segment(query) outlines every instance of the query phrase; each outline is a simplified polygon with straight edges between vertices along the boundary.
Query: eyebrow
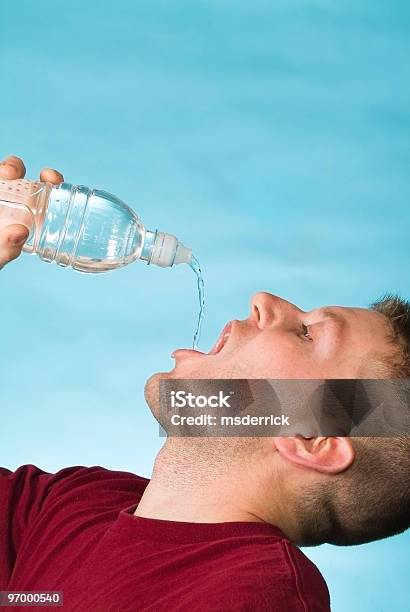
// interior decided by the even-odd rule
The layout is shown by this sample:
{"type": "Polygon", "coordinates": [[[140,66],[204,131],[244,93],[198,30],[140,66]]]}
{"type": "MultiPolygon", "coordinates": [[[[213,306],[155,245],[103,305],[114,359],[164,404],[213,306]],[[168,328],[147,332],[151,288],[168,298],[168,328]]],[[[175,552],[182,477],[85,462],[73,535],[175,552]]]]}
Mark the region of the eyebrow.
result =
{"type": "Polygon", "coordinates": [[[318,314],[323,316],[327,318],[330,318],[336,321],[340,322],[344,322],[344,317],[342,317],[339,313],[335,313],[334,311],[329,308],[324,307],[326,308],[319,309],[318,314]]]}
{"type": "Polygon", "coordinates": [[[324,308],[321,312],[321,314],[328,318],[331,318],[339,321],[344,319],[343,318],[340,314],[339,314],[327,308],[324,308]]]}

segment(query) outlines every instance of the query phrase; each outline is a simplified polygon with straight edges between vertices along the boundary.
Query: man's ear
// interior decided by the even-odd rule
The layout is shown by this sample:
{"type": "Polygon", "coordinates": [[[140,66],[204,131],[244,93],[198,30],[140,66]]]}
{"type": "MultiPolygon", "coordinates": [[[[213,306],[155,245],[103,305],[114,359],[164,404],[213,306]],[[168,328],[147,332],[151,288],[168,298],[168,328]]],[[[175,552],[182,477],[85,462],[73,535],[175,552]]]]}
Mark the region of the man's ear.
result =
{"type": "Polygon", "coordinates": [[[350,438],[344,437],[325,437],[305,438],[299,436],[295,437],[277,437],[273,438],[277,451],[286,459],[291,462],[323,473],[336,474],[346,470],[352,463],[354,459],[354,450],[350,438]]]}

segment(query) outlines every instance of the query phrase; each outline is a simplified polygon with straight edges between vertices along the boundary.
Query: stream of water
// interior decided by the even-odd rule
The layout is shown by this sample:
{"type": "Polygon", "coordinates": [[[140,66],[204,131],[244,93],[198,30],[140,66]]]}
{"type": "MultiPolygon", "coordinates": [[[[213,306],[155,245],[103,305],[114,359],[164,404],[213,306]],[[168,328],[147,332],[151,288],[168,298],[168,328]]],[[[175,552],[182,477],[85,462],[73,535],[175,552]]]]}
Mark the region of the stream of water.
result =
{"type": "Polygon", "coordinates": [[[201,270],[200,265],[197,259],[193,255],[190,264],[189,264],[195,273],[197,277],[197,282],[199,301],[199,312],[197,326],[194,336],[193,341],[193,349],[197,350],[201,333],[204,316],[205,306],[205,300],[204,283],[201,270]]]}

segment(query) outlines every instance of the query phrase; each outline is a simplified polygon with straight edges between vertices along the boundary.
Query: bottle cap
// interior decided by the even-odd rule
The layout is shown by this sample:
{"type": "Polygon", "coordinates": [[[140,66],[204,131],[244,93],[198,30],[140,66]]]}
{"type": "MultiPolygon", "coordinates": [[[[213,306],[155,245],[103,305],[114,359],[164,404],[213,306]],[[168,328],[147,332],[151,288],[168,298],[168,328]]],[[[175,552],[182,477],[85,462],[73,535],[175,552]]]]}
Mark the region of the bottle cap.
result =
{"type": "Polygon", "coordinates": [[[190,263],[192,255],[191,249],[189,249],[179,242],[177,238],[173,235],[161,232],[157,232],[150,259],[150,263],[162,267],[167,267],[181,263],[190,263]]]}
{"type": "Polygon", "coordinates": [[[176,253],[175,255],[174,264],[185,263],[190,264],[190,263],[192,259],[192,249],[189,248],[184,246],[181,242],[178,242],[176,253]]]}

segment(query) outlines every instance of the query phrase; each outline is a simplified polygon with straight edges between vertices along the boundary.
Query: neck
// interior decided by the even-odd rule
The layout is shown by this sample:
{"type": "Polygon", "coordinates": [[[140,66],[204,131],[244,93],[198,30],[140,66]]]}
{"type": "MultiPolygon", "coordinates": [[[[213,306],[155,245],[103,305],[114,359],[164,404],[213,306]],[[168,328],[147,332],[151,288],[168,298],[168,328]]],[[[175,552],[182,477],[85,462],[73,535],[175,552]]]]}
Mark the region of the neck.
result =
{"type": "Polygon", "coordinates": [[[247,460],[242,456],[229,456],[227,440],[218,438],[207,439],[185,438],[174,438],[167,441],[156,459],[151,481],[145,491],[135,512],[136,516],[174,521],[206,523],[245,521],[246,522],[265,522],[275,525],[284,530],[281,505],[270,498],[267,504],[263,494],[272,491],[255,470],[256,462],[251,459],[247,460]]]}

